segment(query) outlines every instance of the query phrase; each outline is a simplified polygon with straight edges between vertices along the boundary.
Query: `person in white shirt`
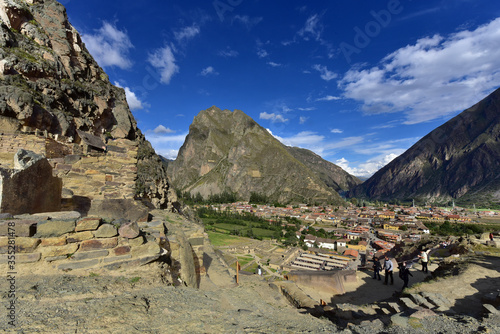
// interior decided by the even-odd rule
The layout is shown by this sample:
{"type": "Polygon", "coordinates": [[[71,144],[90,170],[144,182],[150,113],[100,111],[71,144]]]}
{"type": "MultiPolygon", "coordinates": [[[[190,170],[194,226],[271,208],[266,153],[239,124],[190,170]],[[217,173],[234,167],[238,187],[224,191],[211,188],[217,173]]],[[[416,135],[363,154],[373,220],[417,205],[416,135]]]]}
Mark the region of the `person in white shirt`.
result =
{"type": "Polygon", "coordinates": [[[394,282],[393,275],[393,264],[391,260],[390,260],[388,256],[385,256],[384,266],[385,272],[385,278],[384,285],[387,285],[388,283],[388,279],[389,275],[391,279],[391,284],[392,286],[394,282]]]}
{"type": "Polygon", "coordinates": [[[428,273],[428,253],[426,251],[422,250],[419,256],[418,254],[418,256],[421,260],[422,266],[422,270],[424,273],[428,273]]]}

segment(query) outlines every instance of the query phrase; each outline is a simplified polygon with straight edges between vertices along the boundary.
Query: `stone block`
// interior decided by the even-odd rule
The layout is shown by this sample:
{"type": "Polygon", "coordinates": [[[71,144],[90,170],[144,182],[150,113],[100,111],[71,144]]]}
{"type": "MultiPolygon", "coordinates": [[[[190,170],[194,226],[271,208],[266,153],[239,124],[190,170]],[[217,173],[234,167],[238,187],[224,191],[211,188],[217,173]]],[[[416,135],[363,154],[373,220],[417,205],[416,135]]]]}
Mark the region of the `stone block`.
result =
{"type": "Polygon", "coordinates": [[[486,312],[486,313],[493,314],[500,314],[500,311],[493,306],[494,305],[488,304],[483,304],[483,307],[486,312]]]}
{"type": "Polygon", "coordinates": [[[94,238],[94,236],[93,232],[89,231],[84,231],[82,232],[72,233],[66,236],[67,243],[81,242],[82,241],[92,239],[94,238]]]}
{"type": "Polygon", "coordinates": [[[8,236],[8,232],[14,231],[16,237],[30,237],[35,235],[37,226],[37,220],[24,220],[4,220],[0,221],[0,236],[8,236]]]}
{"type": "Polygon", "coordinates": [[[60,256],[66,256],[70,255],[74,253],[78,250],[79,245],[76,243],[72,243],[74,244],[69,244],[61,246],[55,246],[39,247],[38,250],[42,255],[42,258],[60,256]]]}
{"type": "Polygon", "coordinates": [[[74,232],[75,226],[75,220],[48,220],[37,223],[37,232],[35,236],[43,238],[52,237],[57,237],[61,236],[66,233],[74,232]]]}
{"type": "Polygon", "coordinates": [[[133,239],[128,239],[128,244],[132,247],[136,247],[142,245],[144,242],[144,238],[143,236],[139,236],[133,239]]]}
{"type": "Polygon", "coordinates": [[[103,263],[109,263],[117,261],[121,261],[129,259],[130,259],[133,257],[129,254],[124,254],[126,255],[115,256],[111,256],[103,259],[103,263]]]}
{"type": "Polygon", "coordinates": [[[80,245],[80,250],[83,251],[87,251],[104,249],[108,249],[113,248],[117,246],[118,240],[115,236],[114,238],[100,239],[95,239],[82,241],[80,245]]]}
{"type": "Polygon", "coordinates": [[[67,164],[73,164],[81,160],[81,156],[77,155],[66,155],[64,158],[64,163],[67,164]]]}
{"type": "MultiPolygon", "coordinates": [[[[32,263],[37,262],[39,261],[41,257],[41,253],[36,252],[38,253],[28,253],[16,254],[16,255],[15,259],[16,263],[32,263]]],[[[8,254],[1,254],[0,257],[0,264],[6,264],[8,261],[8,254]]]]}
{"type": "Polygon", "coordinates": [[[71,256],[71,260],[82,260],[98,258],[104,257],[109,255],[109,251],[105,249],[101,250],[91,251],[79,251],[74,254],[71,256]]]}
{"type": "Polygon", "coordinates": [[[146,256],[135,259],[126,260],[122,261],[114,262],[104,266],[103,268],[107,269],[108,270],[116,270],[121,268],[125,268],[144,265],[148,263],[152,262],[158,259],[160,255],[155,255],[151,256],[146,256]]]}
{"type": "Polygon", "coordinates": [[[130,253],[131,248],[129,247],[131,246],[121,246],[117,247],[112,250],[112,254],[116,256],[124,255],[130,253]]]}
{"type": "Polygon", "coordinates": [[[157,255],[160,253],[160,249],[159,245],[155,242],[147,242],[147,243],[140,246],[134,247],[132,247],[131,252],[132,256],[135,257],[140,257],[157,255]]]}
{"type": "Polygon", "coordinates": [[[194,247],[195,246],[203,246],[204,242],[204,238],[203,237],[199,237],[197,238],[193,238],[189,239],[189,243],[194,247]]]}
{"type": "Polygon", "coordinates": [[[17,237],[19,238],[15,238],[15,244],[16,252],[19,253],[30,253],[34,251],[38,246],[40,244],[41,240],[37,238],[23,237],[17,237]]]}
{"type": "MultiPolygon", "coordinates": [[[[149,208],[145,206],[142,202],[128,199],[107,198],[103,200],[93,200],[88,215],[97,216],[110,219],[116,219],[123,218],[132,221],[136,221],[149,216],[149,208]]],[[[117,196],[124,196],[121,192],[117,196]]]]}
{"type": "Polygon", "coordinates": [[[41,246],[61,246],[66,244],[66,236],[60,236],[62,237],[57,237],[45,238],[41,239],[40,247],[41,246]]]}
{"type": "Polygon", "coordinates": [[[438,293],[425,292],[427,291],[421,293],[421,295],[427,299],[428,301],[439,308],[444,308],[448,307],[452,305],[452,303],[440,294],[438,293]]]}
{"type": "Polygon", "coordinates": [[[10,170],[1,169],[4,171],[0,175],[2,186],[2,195],[0,198],[0,211],[15,214],[32,213],[52,211],[59,211],[61,208],[61,202],[62,180],[53,176],[53,171],[52,167],[46,158],[33,152],[19,149],[14,158],[14,169],[10,170]]]}
{"type": "Polygon", "coordinates": [[[35,217],[42,219],[42,220],[46,217],[51,220],[75,220],[75,221],[81,218],[81,214],[77,211],[58,211],[54,212],[46,212],[34,214],[30,216],[35,217]]]}
{"type": "Polygon", "coordinates": [[[396,303],[394,302],[390,302],[389,301],[388,306],[394,313],[400,313],[402,311],[400,306],[396,303]]]}
{"type": "Polygon", "coordinates": [[[120,236],[131,239],[133,239],[139,236],[139,232],[140,232],[137,222],[128,222],[122,225],[121,225],[118,231],[120,236]]]}
{"type": "Polygon", "coordinates": [[[118,234],[117,231],[116,227],[110,224],[102,224],[94,233],[95,237],[98,238],[108,238],[116,236],[118,234]]]}
{"type": "Polygon", "coordinates": [[[408,298],[404,297],[399,299],[401,300],[400,301],[406,308],[415,309],[419,306],[415,304],[415,303],[408,298]]]}
{"type": "Polygon", "coordinates": [[[81,261],[77,261],[60,264],[58,267],[59,270],[70,270],[83,269],[95,266],[95,265],[99,264],[100,260],[98,259],[93,259],[91,260],[81,261]]]}
{"type": "Polygon", "coordinates": [[[40,239],[36,238],[22,237],[14,238],[4,237],[0,237],[0,254],[4,254],[8,253],[9,245],[14,245],[16,253],[26,253],[33,252],[37,247],[40,243],[40,239]]]}
{"type": "Polygon", "coordinates": [[[76,232],[87,231],[92,231],[96,230],[99,226],[101,222],[101,218],[97,218],[87,217],[88,218],[79,219],[81,220],[77,221],[75,230],[76,232]]]}
{"type": "Polygon", "coordinates": [[[51,257],[46,257],[45,260],[47,262],[51,262],[63,260],[67,259],[67,256],[55,256],[51,257]]]}

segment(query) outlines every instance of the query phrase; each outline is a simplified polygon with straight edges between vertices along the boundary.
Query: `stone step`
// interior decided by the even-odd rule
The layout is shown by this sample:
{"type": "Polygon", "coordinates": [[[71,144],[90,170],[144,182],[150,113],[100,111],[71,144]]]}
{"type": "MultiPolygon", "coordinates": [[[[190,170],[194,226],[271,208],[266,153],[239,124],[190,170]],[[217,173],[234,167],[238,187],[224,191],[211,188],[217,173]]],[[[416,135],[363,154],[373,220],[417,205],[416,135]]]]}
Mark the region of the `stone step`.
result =
{"type": "Polygon", "coordinates": [[[399,304],[395,302],[389,302],[388,305],[389,309],[393,311],[393,313],[399,313],[403,311],[403,310],[399,304]]]}
{"type": "Polygon", "coordinates": [[[438,293],[426,292],[422,292],[421,295],[427,299],[431,304],[435,305],[438,309],[438,310],[442,310],[450,307],[452,304],[447,298],[438,293]]]}
{"type": "Polygon", "coordinates": [[[414,303],[411,299],[406,297],[402,297],[401,299],[400,297],[400,303],[406,308],[411,309],[415,309],[419,306],[418,305],[414,303]]]}
{"type": "Polygon", "coordinates": [[[427,300],[426,298],[419,294],[411,294],[410,297],[416,304],[426,308],[428,309],[432,309],[435,308],[435,305],[434,305],[428,301],[427,300]]]}

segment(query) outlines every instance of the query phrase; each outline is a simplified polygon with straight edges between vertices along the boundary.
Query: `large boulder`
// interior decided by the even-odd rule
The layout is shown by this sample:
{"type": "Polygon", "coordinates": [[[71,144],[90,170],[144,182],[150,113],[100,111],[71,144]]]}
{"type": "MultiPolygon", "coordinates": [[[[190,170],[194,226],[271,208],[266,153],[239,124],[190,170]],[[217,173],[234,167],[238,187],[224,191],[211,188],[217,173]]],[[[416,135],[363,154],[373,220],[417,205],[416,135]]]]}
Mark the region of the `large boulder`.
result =
{"type": "Polygon", "coordinates": [[[103,200],[94,200],[88,213],[88,216],[92,216],[101,217],[107,220],[120,219],[125,219],[131,221],[140,221],[147,220],[149,213],[149,208],[142,204],[142,202],[129,199],[105,199],[103,200]]]}

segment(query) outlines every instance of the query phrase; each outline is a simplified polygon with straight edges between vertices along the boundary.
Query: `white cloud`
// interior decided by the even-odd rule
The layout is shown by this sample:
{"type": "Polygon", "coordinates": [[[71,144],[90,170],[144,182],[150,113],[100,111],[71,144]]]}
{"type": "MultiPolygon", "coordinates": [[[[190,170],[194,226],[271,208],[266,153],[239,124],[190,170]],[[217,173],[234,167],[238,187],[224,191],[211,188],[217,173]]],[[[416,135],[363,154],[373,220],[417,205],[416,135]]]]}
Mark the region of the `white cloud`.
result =
{"type": "Polygon", "coordinates": [[[200,33],[200,27],[195,24],[191,25],[193,26],[186,27],[181,29],[181,30],[174,32],[174,36],[178,43],[182,43],[189,40],[193,38],[200,33]]]}
{"type": "Polygon", "coordinates": [[[323,80],[328,81],[329,81],[338,77],[338,75],[337,74],[333,72],[328,70],[326,66],[318,65],[320,64],[314,64],[312,68],[317,71],[320,72],[320,76],[323,80]]]}
{"type": "Polygon", "coordinates": [[[314,107],[309,107],[307,108],[297,108],[298,110],[303,111],[312,111],[317,109],[314,107]]]}
{"type": "Polygon", "coordinates": [[[267,51],[261,48],[260,47],[257,51],[257,54],[259,58],[264,58],[268,56],[269,55],[267,51]]]}
{"type": "Polygon", "coordinates": [[[227,47],[225,50],[219,51],[219,55],[226,58],[233,58],[238,56],[240,54],[236,51],[231,49],[232,48],[227,47]]]}
{"type": "Polygon", "coordinates": [[[305,24],[303,28],[298,32],[299,35],[305,39],[308,40],[311,35],[315,40],[319,40],[321,39],[321,35],[323,28],[321,24],[320,23],[320,18],[318,14],[314,14],[307,19],[305,24]]]}
{"type": "Polygon", "coordinates": [[[289,121],[283,115],[274,113],[261,112],[259,116],[260,119],[269,120],[270,120],[274,123],[283,123],[289,121]]]}
{"type": "Polygon", "coordinates": [[[316,101],[329,101],[340,100],[341,98],[336,96],[328,95],[327,96],[316,99],[316,101]]]}
{"type": "Polygon", "coordinates": [[[285,138],[282,138],[282,143],[289,146],[306,147],[317,145],[323,141],[325,137],[321,135],[319,135],[315,132],[309,131],[303,131],[293,136],[285,138]]]}
{"type": "Polygon", "coordinates": [[[166,128],[166,127],[162,125],[158,125],[153,131],[154,133],[159,134],[166,134],[175,133],[176,131],[169,129],[171,128],[166,128]]]}
{"type": "Polygon", "coordinates": [[[179,149],[184,142],[187,135],[187,133],[182,134],[178,135],[173,135],[167,136],[156,133],[149,131],[145,131],[146,138],[151,144],[155,150],[157,154],[161,155],[168,159],[176,159],[179,149]]]}
{"type": "Polygon", "coordinates": [[[128,56],[129,51],[133,46],[128,36],[126,31],[121,31],[114,25],[108,22],[104,21],[103,26],[95,31],[95,34],[82,34],[82,39],[85,44],[87,49],[98,63],[102,67],[116,66],[122,69],[127,69],[132,66],[132,62],[128,56]]]}
{"type": "Polygon", "coordinates": [[[277,63],[270,61],[271,62],[267,62],[267,64],[273,67],[280,67],[283,65],[278,63],[277,63]]]}
{"type": "Polygon", "coordinates": [[[215,71],[215,70],[212,66],[208,66],[208,67],[202,70],[200,74],[203,76],[214,75],[218,75],[219,73],[215,71]]]}
{"type": "Polygon", "coordinates": [[[339,129],[332,129],[330,132],[332,133],[339,134],[343,133],[343,130],[339,129]]]}
{"type": "Polygon", "coordinates": [[[303,124],[310,118],[308,117],[300,116],[299,120],[299,124],[303,124]]]}
{"type": "Polygon", "coordinates": [[[148,56],[148,62],[154,67],[159,70],[161,77],[160,81],[165,84],[169,84],[171,79],[173,75],[179,72],[179,68],[175,61],[175,57],[170,46],[166,46],[156,50],[148,56]]]}
{"type": "Polygon", "coordinates": [[[351,166],[351,163],[346,159],[344,157],[333,162],[350,174],[360,177],[369,177],[371,176],[398,156],[400,154],[393,153],[381,155],[371,159],[363,163],[359,163],[357,167],[351,166]]]}
{"type": "Polygon", "coordinates": [[[144,108],[143,104],[138,98],[135,93],[131,91],[129,87],[123,87],[118,83],[120,82],[115,81],[114,83],[116,87],[123,88],[124,90],[126,95],[126,99],[128,104],[131,111],[143,109],[144,108]]]}
{"type": "Polygon", "coordinates": [[[366,69],[348,71],[339,83],[339,87],[344,90],[344,96],[362,102],[364,112],[371,114],[395,112],[404,112],[406,116],[405,124],[414,124],[446,116],[470,107],[500,85],[500,17],[474,30],[466,30],[446,36],[436,35],[420,39],[414,44],[399,49],[383,58],[379,65],[366,69]]]}
{"type": "Polygon", "coordinates": [[[242,16],[240,15],[236,15],[235,17],[234,15],[233,21],[235,21],[239,22],[243,24],[249,29],[261,22],[264,19],[261,17],[257,17],[251,18],[247,15],[242,16]]]}

